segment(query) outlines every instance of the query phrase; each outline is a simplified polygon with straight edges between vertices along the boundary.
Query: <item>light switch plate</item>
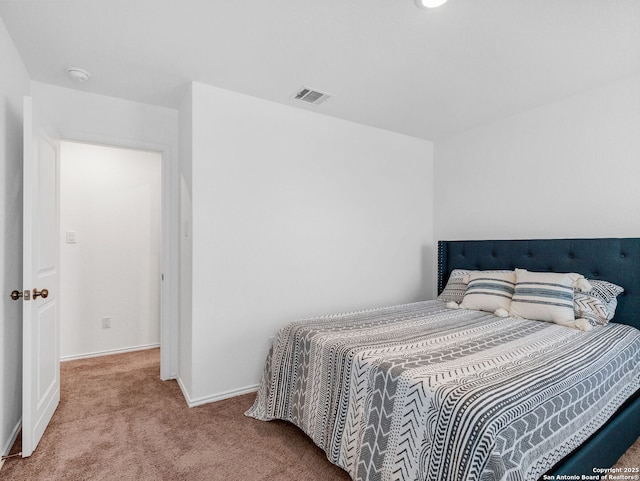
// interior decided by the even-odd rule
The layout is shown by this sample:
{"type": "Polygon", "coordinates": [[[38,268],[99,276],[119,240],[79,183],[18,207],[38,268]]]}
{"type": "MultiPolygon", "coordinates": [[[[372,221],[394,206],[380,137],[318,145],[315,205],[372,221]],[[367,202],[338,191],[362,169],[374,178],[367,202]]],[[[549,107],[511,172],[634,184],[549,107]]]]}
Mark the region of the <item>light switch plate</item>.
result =
{"type": "Polygon", "coordinates": [[[66,242],[69,244],[75,244],[76,242],[76,232],[71,231],[67,231],[66,234],[66,242]]]}

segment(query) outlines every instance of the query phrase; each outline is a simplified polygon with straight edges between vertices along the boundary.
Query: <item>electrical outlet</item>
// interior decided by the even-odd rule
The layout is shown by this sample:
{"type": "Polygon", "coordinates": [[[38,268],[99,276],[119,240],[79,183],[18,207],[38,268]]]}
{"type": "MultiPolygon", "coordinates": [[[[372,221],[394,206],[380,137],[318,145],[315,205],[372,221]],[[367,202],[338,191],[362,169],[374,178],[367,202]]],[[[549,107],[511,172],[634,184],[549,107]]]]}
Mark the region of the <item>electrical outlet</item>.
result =
{"type": "Polygon", "coordinates": [[[111,318],[109,317],[104,317],[102,321],[102,327],[103,329],[107,329],[111,328],[111,318]]]}

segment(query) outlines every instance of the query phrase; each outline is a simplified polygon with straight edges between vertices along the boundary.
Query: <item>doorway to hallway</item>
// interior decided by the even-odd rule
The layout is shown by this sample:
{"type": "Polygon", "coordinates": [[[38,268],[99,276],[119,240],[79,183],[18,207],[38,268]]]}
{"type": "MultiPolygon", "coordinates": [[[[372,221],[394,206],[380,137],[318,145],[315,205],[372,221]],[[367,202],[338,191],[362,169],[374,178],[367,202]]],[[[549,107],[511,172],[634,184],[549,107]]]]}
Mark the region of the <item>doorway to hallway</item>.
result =
{"type": "Polygon", "coordinates": [[[61,146],[60,198],[60,352],[62,361],[156,347],[160,345],[162,261],[162,153],[86,143],[62,141],[61,146]]]}

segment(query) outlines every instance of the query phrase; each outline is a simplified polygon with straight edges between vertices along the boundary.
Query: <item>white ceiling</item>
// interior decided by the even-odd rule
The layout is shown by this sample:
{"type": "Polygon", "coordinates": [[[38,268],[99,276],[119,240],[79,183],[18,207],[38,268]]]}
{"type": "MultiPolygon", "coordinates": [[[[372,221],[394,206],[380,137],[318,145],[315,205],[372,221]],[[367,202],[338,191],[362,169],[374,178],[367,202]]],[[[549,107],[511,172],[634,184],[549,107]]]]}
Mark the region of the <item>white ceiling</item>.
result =
{"type": "Polygon", "coordinates": [[[323,114],[431,140],[520,112],[640,71],[640,0],[452,0],[436,10],[418,9],[413,0],[89,0],[0,0],[0,14],[33,80],[177,109],[187,84],[193,80],[285,104],[299,105],[290,98],[304,84],[334,95],[319,106],[299,106],[323,114]],[[66,76],[67,66],[82,67],[93,74],[85,85],[74,85],[66,76]]]}

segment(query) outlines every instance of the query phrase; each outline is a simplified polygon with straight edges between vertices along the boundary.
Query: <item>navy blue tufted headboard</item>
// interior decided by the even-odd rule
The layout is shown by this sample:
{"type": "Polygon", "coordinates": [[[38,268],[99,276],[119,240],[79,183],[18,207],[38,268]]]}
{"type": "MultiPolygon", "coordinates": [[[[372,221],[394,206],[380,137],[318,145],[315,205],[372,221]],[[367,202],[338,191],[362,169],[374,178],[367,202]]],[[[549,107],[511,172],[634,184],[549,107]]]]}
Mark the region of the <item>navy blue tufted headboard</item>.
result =
{"type": "Polygon", "coordinates": [[[624,287],[625,292],[618,297],[618,306],[613,322],[628,324],[640,329],[640,238],[597,238],[593,239],[558,239],[512,240],[438,241],[438,294],[442,291],[452,270],[457,268],[476,270],[505,269],[523,268],[532,271],[577,272],[588,278],[606,280],[624,287]]]}

